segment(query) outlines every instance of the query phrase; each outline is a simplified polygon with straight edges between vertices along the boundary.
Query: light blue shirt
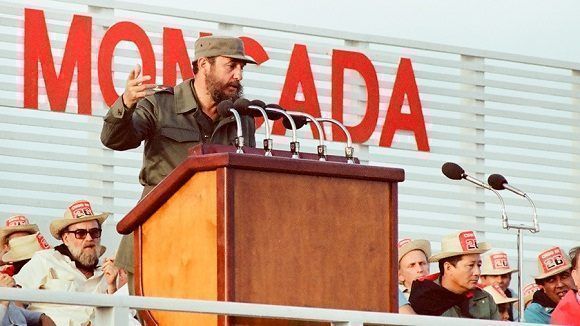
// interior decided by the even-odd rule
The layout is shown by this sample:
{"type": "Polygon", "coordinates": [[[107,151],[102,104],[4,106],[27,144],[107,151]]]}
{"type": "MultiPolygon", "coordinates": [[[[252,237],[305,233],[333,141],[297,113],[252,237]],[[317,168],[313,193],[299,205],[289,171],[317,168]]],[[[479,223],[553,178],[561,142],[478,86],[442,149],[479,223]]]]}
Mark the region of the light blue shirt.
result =
{"type": "Polygon", "coordinates": [[[546,324],[550,324],[551,316],[554,309],[552,308],[547,308],[533,301],[524,311],[524,321],[527,323],[546,324]]]}
{"type": "Polygon", "coordinates": [[[399,308],[405,305],[409,305],[409,302],[400,289],[398,290],[398,294],[399,308]]]}

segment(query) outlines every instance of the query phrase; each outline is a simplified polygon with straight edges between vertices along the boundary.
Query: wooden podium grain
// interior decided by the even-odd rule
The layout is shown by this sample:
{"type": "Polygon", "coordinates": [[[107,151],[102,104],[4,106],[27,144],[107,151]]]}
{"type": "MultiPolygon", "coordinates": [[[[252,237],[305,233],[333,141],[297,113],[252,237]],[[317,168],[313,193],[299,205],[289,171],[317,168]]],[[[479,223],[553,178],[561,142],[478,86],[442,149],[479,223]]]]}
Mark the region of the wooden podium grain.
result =
{"type": "MultiPolygon", "coordinates": [[[[397,260],[397,183],[404,180],[404,170],[397,169],[300,159],[229,153],[199,154],[215,152],[218,147],[204,146],[191,155],[133,209],[118,225],[119,233],[135,232],[135,268],[136,294],[145,296],[166,297],[389,312],[396,312],[397,260]]],[[[288,325],[287,321],[254,319],[156,311],[149,311],[145,315],[150,324],[171,325],[288,325]]]]}

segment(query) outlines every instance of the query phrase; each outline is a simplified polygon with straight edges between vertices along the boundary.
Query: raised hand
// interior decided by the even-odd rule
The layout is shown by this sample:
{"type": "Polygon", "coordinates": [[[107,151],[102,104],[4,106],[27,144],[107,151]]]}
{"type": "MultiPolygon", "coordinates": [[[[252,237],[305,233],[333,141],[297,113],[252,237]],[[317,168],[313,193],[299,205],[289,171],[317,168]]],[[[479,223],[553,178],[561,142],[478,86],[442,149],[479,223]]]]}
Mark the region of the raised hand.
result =
{"type": "Polygon", "coordinates": [[[130,72],[127,81],[125,91],[123,94],[123,102],[126,107],[131,108],[142,98],[143,98],[154,93],[151,89],[157,86],[154,84],[144,84],[144,82],[151,80],[151,76],[145,75],[140,77],[141,71],[141,67],[138,63],[135,68],[130,72]]]}

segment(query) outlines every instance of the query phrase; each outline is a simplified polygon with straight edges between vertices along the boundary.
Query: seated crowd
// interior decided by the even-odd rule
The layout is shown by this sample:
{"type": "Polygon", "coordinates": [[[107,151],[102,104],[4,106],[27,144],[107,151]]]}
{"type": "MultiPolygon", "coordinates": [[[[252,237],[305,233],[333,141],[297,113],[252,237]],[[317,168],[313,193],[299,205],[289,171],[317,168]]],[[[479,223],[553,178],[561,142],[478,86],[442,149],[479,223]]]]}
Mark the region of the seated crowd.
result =
{"type": "MultiPolygon", "coordinates": [[[[462,231],[445,236],[441,242],[441,252],[432,255],[430,241],[405,239],[399,241],[398,256],[399,304],[401,313],[467,318],[514,321],[516,292],[509,288],[513,273],[518,270],[510,268],[507,253],[495,252],[480,256],[492,248],[486,243],[479,243],[473,231],[462,231]],[[438,273],[430,274],[430,263],[438,263],[438,273]]],[[[7,219],[4,227],[0,227],[0,287],[18,287],[34,289],[111,294],[126,283],[123,271],[116,267],[113,259],[100,259],[106,250],[100,243],[103,224],[109,214],[94,214],[89,202],[82,200],[73,203],[66,209],[64,217],[51,221],[50,234],[61,243],[52,249],[35,224],[30,224],[25,216],[13,216],[7,219]]],[[[557,246],[538,254],[538,273],[535,277],[535,283],[527,285],[523,290],[525,307],[524,320],[531,323],[571,325],[580,324],[580,296],[577,291],[580,284],[580,274],[578,265],[580,246],[569,251],[570,258],[557,246]]],[[[95,309],[90,307],[36,303],[0,302],[0,325],[94,325],[95,309]]]]}
{"type": "MultiPolygon", "coordinates": [[[[398,272],[399,286],[399,312],[425,315],[496,320],[513,321],[517,311],[513,304],[518,301],[517,293],[509,288],[512,276],[518,270],[510,268],[506,252],[485,253],[492,248],[488,243],[478,243],[474,231],[462,231],[445,236],[441,242],[441,252],[431,255],[431,247],[427,240],[418,240],[404,239],[399,242],[399,268],[398,272]],[[429,274],[429,262],[438,263],[439,273],[429,274]]],[[[580,247],[571,248],[568,256],[560,247],[553,247],[542,252],[537,256],[538,274],[534,276],[535,282],[524,287],[524,297],[523,302],[525,309],[523,320],[528,323],[570,325],[580,325],[580,296],[577,291],[580,286],[580,273],[578,265],[580,247]]]]}
{"type": "MultiPolygon", "coordinates": [[[[73,292],[112,294],[122,285],[122,275],[112,259],[99,259],[107,249],[100,244],[103,223],[108,217],[108,213],[95,215],[88,201],[81,200],[73,203],[66,209],[64,217],[51,221],[50,234],[61,243],[52,249],[40,232],[37,225],[31,224],[25,216],[15,216],[8,218],[4,227],[0,229],[0,244],[2,248],[0,275],[0,286],[17,287],[32,289],[53,290],[73,292]]],[[[35,303],[25,304],[13,302],[4,302],[0,305],[1,325],[92,325],[95,313],[93,307],[35,303]]]]}

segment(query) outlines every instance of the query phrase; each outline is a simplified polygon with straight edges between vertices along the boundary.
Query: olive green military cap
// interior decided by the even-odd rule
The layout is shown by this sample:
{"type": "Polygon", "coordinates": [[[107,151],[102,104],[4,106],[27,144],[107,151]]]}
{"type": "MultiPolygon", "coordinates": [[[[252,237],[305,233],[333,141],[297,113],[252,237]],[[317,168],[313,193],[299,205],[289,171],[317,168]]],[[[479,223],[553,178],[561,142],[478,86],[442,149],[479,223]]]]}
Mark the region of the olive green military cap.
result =
{"type": "Polygon", "coordinates": [[[249,63],[256,64],[256,62],[250,57],[245,54],[244,46],[242,41],[240,38],[225,36],[208,36],[204,37],[200,37],[195,43],[195,55],[194,62],[203,57],[211,57],[222,56],[240,60],[249,63]]]}

